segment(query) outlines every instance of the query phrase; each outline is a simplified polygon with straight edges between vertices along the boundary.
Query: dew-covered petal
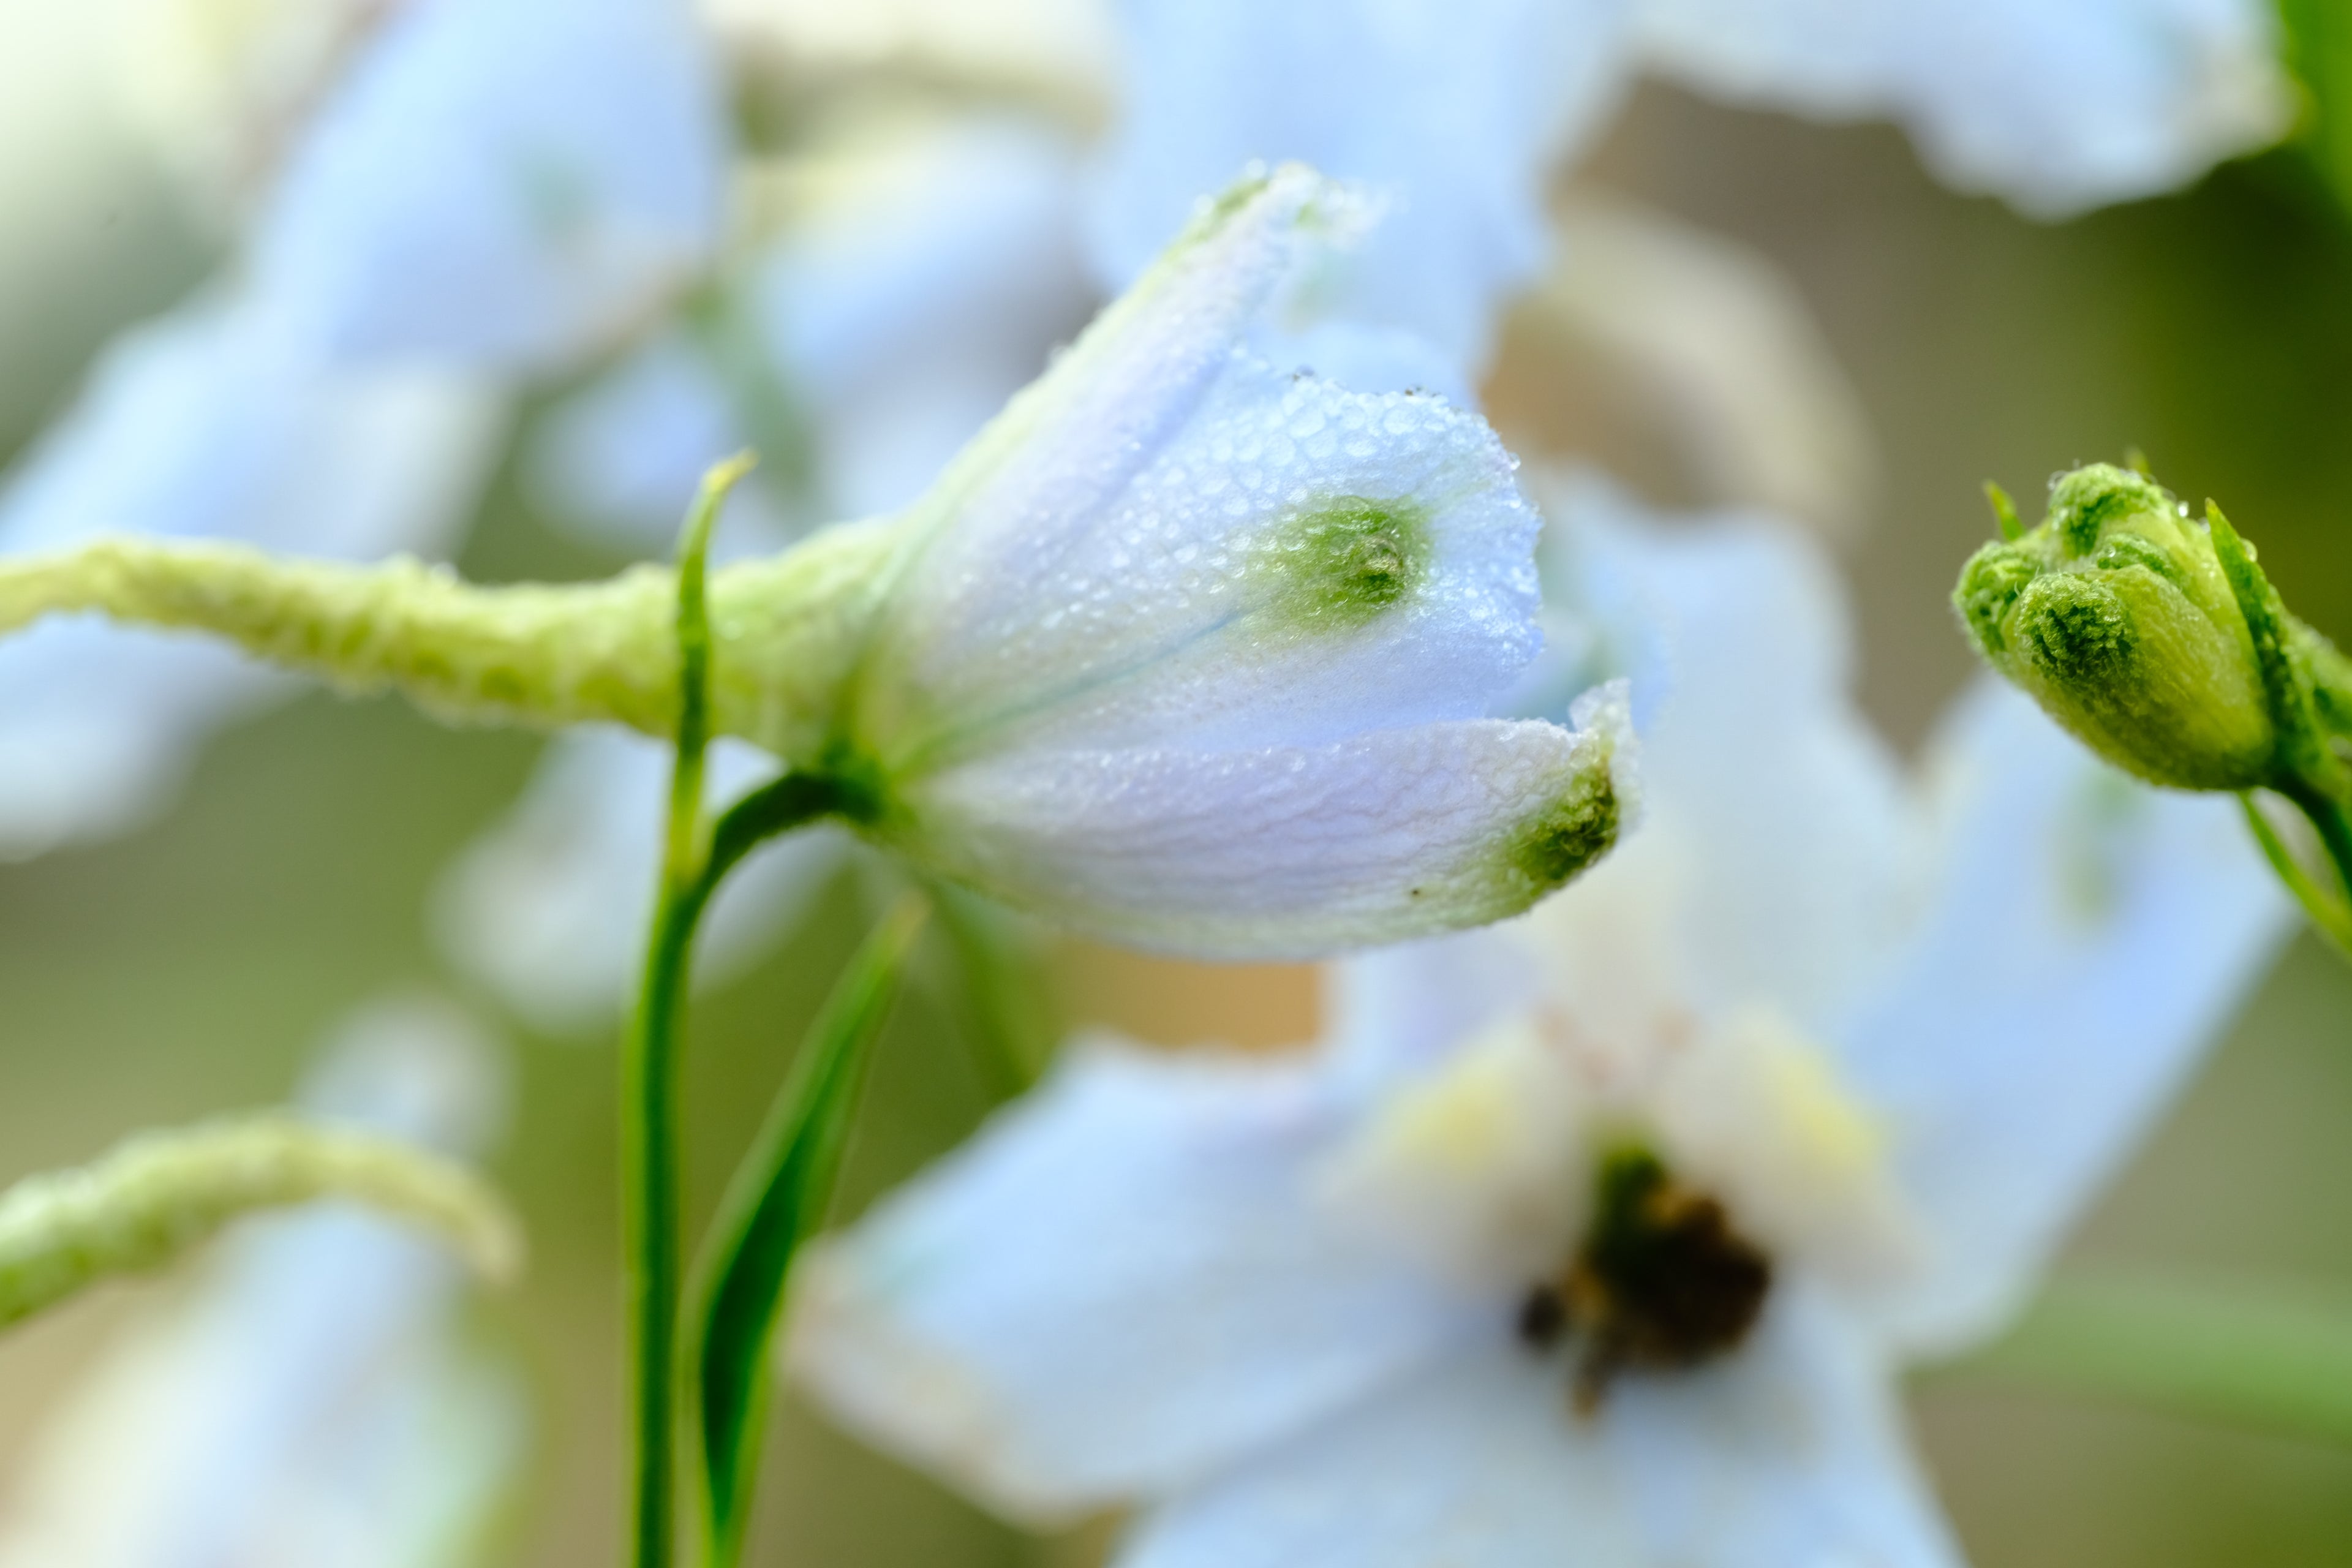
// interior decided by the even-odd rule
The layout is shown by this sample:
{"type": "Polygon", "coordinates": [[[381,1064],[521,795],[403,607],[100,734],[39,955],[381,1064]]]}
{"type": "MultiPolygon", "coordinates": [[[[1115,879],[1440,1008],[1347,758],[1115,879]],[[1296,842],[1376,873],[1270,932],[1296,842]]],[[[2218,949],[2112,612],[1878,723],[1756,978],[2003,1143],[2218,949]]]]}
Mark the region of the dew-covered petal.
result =
{"type": "Polygon", "coordinates": [[[290,308],[330,353],[346,359],[421,355],[499,371],[560,369],[637,325],[705,264],[719,238],[726,142],[720,85],[689,8],[678,0],[413,0],[378,33],[311,128],[264,216],[255,248],[257,282],[290,308]]]}
{"type": "Polygon", "coordinates": [[[1485,362],[1499,300],[1538,271],[1549,250],[1543,192],[1549,163],[1615,100],[1624,0],[1477,0],[1449,5],[1329,0],[1269,5],[1251,0],[1120,0],[1126,115],[1113,138],[1088,226],[1098,272],[1108,285],[1122,286],[1143,269],[1201,191],[1217,188],[1250,162],[1297,159],[1381,193],[1391,210],[1363,248],[1324,268],[1310,289],[1317,312],[1416,332],[1473,378],[1485,362]]]}
{"type": "Polygon", "coordinates": [[[853,1431],[1022,1518],[1046,1521],[1190,1484],[1361,1397],[1493,1317],[1318,1206],[1309,1173],[1349,1122],[1313,1062],[1152,1052],[1098,1040],[1067,1051],[1045,1084],[846,1234],[819,1244],[795,1270],[787,1356],[798,1383],[853,1431]]]}
{"type": "Polygon", "coordinates": [[[1118,1568],[1287,1568],[1342,1563],[1356,1568],[1786,1568],[1791,1564],[1871,1564],[1873,1568],[1957,1568],[1958,1554],[1911,1461],[1887,1382],[1858,1335],[1816,1305],[1785,1294],[1749,1344],[1712,1368],[1662,1376],[1625,1375],[1593,1416],[1576,1415],[1561,1360],[1531,1355],[1499,1325],[1489,1342],[1351,1409],[1146,1518],[1114,1561],[1118,1568]]]}
{"type": "MultiPolygon", "coordinates": [[[[205,301],[129,332],[102,355],[79,399],[19,464],[0,498],[0,552],[47,552],[108,532],[232,539],[301,554],[364,559],[397,550],[438,554],[472,506],[503,426],[501,398],[473,379],[418,369],[338,370],[320,366],[268,311],[247,301],[205,301]]],[[[0,859],[129,828],[165,804],[196,748],[220,724],[295,687],[226,649],[169,636],[68,619],[42,626],[0,647],[0,859]]]]}
{"type": "Polygon", "coordinates": [[[1943,827],[1937,900],[1905,955],[1841,1039],[1850,1081],[1885,1112],[1900,1178],[1934,1247],[1932,1270],[1890,1306],[1891,1331],[1906,1349],[1952,1349],[1995,1328],[2093,1194],[2165,1104],[2293,927],[2292,912],[2228,797],[2148,791],[2103,766],[2015,690],[1988,678],[1970,692],[1938,742],[1937,765],[1943,827]]]}
{"type": "Polygon", "coordinates": [[[1937,175],[1962,189],[1997,193],[2032,216],[2055,217],[2173,188],[2194,179],[2215,163],[2265,144],[2286,129],[2293,100],[2278,58],[2277,19],[2263,0],[1935,0],[1898,6],[1861,0],[1810,0],[1761,5],[1746,0],[1637,0],[1636,30],[1641,54],[1660,71],[1721,96],[1835,118],[1885,116],[1905,121],[1937,175]]]}
{"type": "Polygon", "coordinates": [[[906,799],[903,820],[882,830],[916,859],[1023,908],[1114,941],[1197,957],[1302,957],[1484,923],[1518,912],[1605,854],[1631,805],[1624,769],[1633,745],[1619,716],[1604,712],[1580,732],[1534,721],[1468,721],[1374,732],[1319,747],[1207,753],[1141,747],[1112,752],[1028,752],[966,765],[923,781],[906,799]]]}
{"type": "MultiPolygon", "coordinates": [[[[1816,1027],[1876,971],[1912,908],[1916,828],[1899,766],[1862,716],[1853,696],[1851,619],[1832,568],[1811,540],[1760,518],[1718,515],[1667,527],[1601,480],[1571,479],[1546,490],[1568,611],[1601,629],[1602,667],[1631,677],[1642,732],[1645,834],[1669,842],[1685,889],[1674,921],[1685,1002],[1709,1008],[1769,999],[1795,1022],[1816,1027]]],[[[1591,902],[1617,896],[1599,885],[1564,896],[1591,902]]]]}
{"type": "MultiPolygon", "coordinates": [[[[601,727],[572,731],[551,741],[535,776],[509,812],[469,845],[446,872],[437,895],[436,924],[446,955],[540,1028],[562,1035],[606,1031],[636,993],[658,872],[671,749],[635,731],[601,727]]],[[[724,883],[706,919],[696,958],[698,981],[734,973],[773,943],[843,865],[849,843],[835,830],[819,827],[797,832],[762,848],[724,883]]],[[[706,783],[713,807],[723,805],[777,772],[773,759],[743,742],[721,740],[710,752],[706,783]]]]}
{"type": "Polygon", "coordinates": [[[1513,487],[1510,459],[1482,423],[1434,397],[1360,395],[1267,367],[1234,346],[1313,236],[1347,217],[1348,195],[1304,170],[1288,167],[1230,195],[961,458],[915,514],[923,537],[894,594],[860,699],[856,735],[891,773],[925,769],[1013,744],[1232,746],[1314,742],[1370,727],[1478,713],[1532,653],[1535,582],[1528,553],[1536,521],[1513,487]]]}
{"type": "Polygon", "coordinates": [[[928,720],[908,742],[918,763],[1014,747],[1150,745],[1201,750],[1319,742],[1366,729],[1480,714],[1535,651],[1534,514],[1517,491],[1511,459],[1483,423],[1438,399],[1402,395],[1365,396],[1238,358],[1181,429],[1082,528],[982,566],[970,550],[950,597],[928,562],[908,595],[930,611],[898,635],[909,679],[920,680],[928,720]]]}

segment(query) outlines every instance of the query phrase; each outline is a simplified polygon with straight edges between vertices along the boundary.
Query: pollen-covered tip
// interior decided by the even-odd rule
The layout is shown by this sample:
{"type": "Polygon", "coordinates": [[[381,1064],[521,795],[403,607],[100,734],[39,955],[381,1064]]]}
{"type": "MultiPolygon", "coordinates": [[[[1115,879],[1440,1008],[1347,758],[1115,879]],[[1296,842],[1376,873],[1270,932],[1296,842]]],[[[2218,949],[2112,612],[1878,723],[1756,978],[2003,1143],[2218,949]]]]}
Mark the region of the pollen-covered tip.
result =
{"type": "Polygon", "coordinates": [[[2027,691],[2061,724],[2115,764],[2153,784],[2193,789],[2238,790],[2273,782],[2280,745],[2253,641],[2208,531],[2150,478],[2110,465],[2094,465],[2062,475],[2053,484],[2048,512],[2040,527],[1979,550],[1963,569],[1953,600],[1969,639],[1997,671],[2027,691]]]}

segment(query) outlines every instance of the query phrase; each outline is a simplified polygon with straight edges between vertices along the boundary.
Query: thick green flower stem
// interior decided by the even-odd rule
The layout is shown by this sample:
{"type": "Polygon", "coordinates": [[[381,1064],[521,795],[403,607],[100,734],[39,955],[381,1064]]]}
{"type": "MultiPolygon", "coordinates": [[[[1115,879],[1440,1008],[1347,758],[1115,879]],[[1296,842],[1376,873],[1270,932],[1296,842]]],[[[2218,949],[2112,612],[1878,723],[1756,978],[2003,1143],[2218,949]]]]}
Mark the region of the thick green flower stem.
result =
{"type": "MultiPolygon", "coordinates": [[[[405,557],[367,566],[289,559],[236,545],[125,537],[100,540],[73,552],[0,563],[0,637],[55,613],[94,612],[125,623],[210,633],[271,664],[317,676],[350,694],[395,689],[442,720],[554,728],[584,721],[614,721],[667,740],[679,722],[680,670],[674,628],[678,581],[671,568],[640,565],[606,581],[583,584],[481,586],[405,557]]],[[[830,528],[782,555],[736,563],[711,574],[709,589],[710,722],[715,732],[744,736],[795,764],[814,762],[902,533],[886,522],[830,528]]]]}

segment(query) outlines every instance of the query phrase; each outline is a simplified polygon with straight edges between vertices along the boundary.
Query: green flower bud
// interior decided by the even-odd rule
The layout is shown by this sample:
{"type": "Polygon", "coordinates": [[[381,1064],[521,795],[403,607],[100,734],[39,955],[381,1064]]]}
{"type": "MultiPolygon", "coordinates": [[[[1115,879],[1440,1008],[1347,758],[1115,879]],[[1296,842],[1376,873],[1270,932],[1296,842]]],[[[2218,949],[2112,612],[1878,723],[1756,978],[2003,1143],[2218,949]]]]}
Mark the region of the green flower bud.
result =
{"type": "Polygon", "coordinates": [[[2041,526],[1979,551],[1962,573],[1953,599],[1971,639],[1993,668],[2026,690],[2069,731],[2116,764],[2153,784],[2192,789],[2242,790],[2276,782],[2284,746],[2256,646],[2210,528],[2189,519],[2176,499],[2149,478],[2109,465],[2093,465],[2062,476],[2053,483],[2048,514],[2041,526]]]}

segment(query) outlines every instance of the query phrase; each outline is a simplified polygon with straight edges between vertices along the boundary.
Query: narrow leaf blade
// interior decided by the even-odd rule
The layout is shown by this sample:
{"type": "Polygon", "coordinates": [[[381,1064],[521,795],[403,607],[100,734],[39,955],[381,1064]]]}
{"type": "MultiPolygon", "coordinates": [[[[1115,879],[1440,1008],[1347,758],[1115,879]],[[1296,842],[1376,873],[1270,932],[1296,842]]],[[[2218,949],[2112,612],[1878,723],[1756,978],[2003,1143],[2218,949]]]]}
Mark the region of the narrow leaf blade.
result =
{"type": "Polygon", "coordinates": [[[790,1266],[802,1243],[822,1225],[845,1152],[858,1088],[928,910],[921,900],[910,899],[893,910],[868,937],[829,996],[722,1205],[694,1294],[696,1335],[691,1377],[704,1502],[708,1562],[727,1568],[738,1560],[754,1481],[770,1386],[769,1354],[790,1266]]]}

